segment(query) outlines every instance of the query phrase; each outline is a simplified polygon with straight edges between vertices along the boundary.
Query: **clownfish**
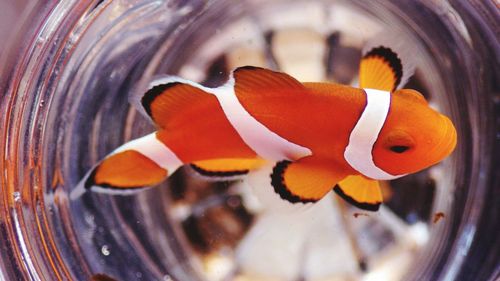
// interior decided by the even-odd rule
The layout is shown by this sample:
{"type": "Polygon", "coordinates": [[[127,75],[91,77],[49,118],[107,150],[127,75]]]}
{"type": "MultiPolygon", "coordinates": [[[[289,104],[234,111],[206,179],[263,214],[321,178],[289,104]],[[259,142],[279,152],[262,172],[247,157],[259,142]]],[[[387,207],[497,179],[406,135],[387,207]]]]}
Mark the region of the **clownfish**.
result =
{"type": "Polygon", "coordinates": [[[244,175],[270,162],[275,163],[269,179],[276,193],[283,199],[293,203],[317,202],[333,189],[342,198],[361,209],[376,211],[383,200],[378,181],[395,179],[422,170],[443,160],[454,150],[457,140],[456,130],[450,119],[431,108],[421,93],[410,89],[398,89],[403,79],[403,67],[397,54],[389,48],[380,45],[365,53],[360,62],[359,88],[332,83],[302,83],[287,74],[257,67],[246,66],[235,69],[226,83],[219,87],[211,88],[174,76],[168,76],[152,81],[144,94],[130,101],[156,125],[158,131],[127,143],[116,149],[93,168],[82,181],[83,189],[112,193],[124,193],[136,191],[159,184],[180,167],[187,164],[204,177],[225,178],[244,175]]]}

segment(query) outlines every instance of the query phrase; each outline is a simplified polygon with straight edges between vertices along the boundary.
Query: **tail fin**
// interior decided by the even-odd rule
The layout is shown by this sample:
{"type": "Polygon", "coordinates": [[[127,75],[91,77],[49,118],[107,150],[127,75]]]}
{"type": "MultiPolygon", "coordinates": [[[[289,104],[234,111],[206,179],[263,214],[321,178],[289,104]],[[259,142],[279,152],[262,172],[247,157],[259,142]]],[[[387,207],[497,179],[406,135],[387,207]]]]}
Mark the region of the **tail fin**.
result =
{"type": "Polygon", "coordinates": [[[129,142],[114,151],[103,160],[90,171],[72,192],[70,198],[76,199],[87,190],[93,190],[106,193],[117,193],[124,194],[139,191],[157,184],[163,181],[183,164],[173,152],[156,137],[156,132],[129,142]]]}

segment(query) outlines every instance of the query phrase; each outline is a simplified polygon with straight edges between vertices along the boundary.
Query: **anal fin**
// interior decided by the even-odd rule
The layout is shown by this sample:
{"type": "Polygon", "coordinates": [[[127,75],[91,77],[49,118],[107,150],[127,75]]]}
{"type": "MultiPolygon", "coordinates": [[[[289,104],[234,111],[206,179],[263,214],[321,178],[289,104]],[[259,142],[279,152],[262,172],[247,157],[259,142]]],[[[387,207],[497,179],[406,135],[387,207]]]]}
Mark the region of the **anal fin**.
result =
{"type": "Polygon", "coordinates": [[[346,201],[355,206],[361,209],[371,211],[377,211],[380,205],[383,201],[383,199],[380,187],[379,182],[375,180],[368,179],[362,176],[358,175],[359,176],[349,176],[344,179],[337,184],[334,188],[335,192],[346,201]]]}
{"type": "Polygon", "coordinates": [[[265,160],[258,158],[226,158],[222,159],[205,160],[198,161],[191,163],[191,167],[197,172],[201,175],[206,177],[219,179],[224,178],[233,178],[233,177],[247,174],[249,171],[257,169],[262,166],[265,162],[265,160]]]}

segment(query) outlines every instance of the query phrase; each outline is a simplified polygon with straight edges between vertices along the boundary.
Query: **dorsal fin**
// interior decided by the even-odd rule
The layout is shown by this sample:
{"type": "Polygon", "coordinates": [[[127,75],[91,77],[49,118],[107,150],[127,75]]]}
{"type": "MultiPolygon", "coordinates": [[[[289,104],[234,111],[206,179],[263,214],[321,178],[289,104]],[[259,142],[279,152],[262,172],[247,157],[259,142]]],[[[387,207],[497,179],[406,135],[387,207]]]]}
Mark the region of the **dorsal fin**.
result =
{"type": "Polygon", "coordinates": [[[394,94],[404,97],[417,103],[420,103],[425,105],[428,104],[427,101],[423,95],[419,92],[415,90],[409,89],[400,89],[396,91],[395,90],[394,94]]]}
{"type": "Polygon", "coordinates": [[[395,52],[389,48],[382,46],[378,46],[368,51],[362,58],[360,63],[359,78],[360,88],[368,88],[389,91],[394,91],[400,83],[403,75],[403,70],[401,61],[395,52]]]}
{"type": "Polygon", "coordinates": [[[141,103],[145,111],[157,126],[163,129],[168,129],[175,125],[175,117],[181,113],[191,112],[209,104],[218,109],[218,100],[212,95],[207,93],[194,85],[187,84],[181,79],[178,81],[172,80],[172,81],[154,86],[145,93],[141,99],[141,103]]]}
{"type": "Polygon", "coordinates": [[[238,68],[232,73],[235,80],[235,90],[237,95],[256,94],[266,96],[287,94],[291,94],[295,92],[302,92],[306,89],[299,81],[287,74],[253,66],[247,66],[238,68]]]}

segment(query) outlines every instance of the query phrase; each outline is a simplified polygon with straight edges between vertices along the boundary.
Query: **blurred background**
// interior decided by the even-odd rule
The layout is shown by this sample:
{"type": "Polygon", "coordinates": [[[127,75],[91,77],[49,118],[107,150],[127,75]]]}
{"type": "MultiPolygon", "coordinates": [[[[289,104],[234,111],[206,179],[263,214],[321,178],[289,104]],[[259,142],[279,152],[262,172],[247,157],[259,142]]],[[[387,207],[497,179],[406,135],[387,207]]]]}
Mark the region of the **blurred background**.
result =
{"type": "MultiPolygon", "coordinates": [[[[15,34],[15,27],[19,25],[20,16],[23,10],[27,9],[27,1],[12,1],[2,1],[2,8],[0,11],[0,20],[1,18],[0,27],[0,35],[4,40],[6,43],[12,35],[15,34]]],[[[6,44],[2,44],[0,48],[0,55],[6,46],[6,44]]]]}

